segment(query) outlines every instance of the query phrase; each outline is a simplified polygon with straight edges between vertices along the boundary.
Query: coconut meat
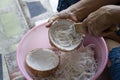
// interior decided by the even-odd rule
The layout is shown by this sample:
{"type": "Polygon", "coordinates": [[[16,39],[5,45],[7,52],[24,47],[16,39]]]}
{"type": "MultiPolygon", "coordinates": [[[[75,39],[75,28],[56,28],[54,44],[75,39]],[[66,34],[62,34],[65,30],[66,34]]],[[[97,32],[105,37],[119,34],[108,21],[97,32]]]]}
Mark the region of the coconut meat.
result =
{"type": "Polygon", "coordinates": [[[57,47],[63,50],[69,50],[67,51],[72,50],[74,49],[80,45],[82,40],[83,40],[83,34],[77,33],[76,32],[75,27],[71,24],[72,25],[68,25],[66,26],[65,24],[61,24],[57,26],[52,26],[50,32],[50,36],[49,36],[52,43],[57,47]]]}
{"type": "Polygon", "coordinates": [[[29,53],[28,54],[26,58],[26,62],[31,68],[42,71],[50,70],[55,68],[55,66],[56,68],[59,63],[59,58],[57,54],[51,50],[47,49],[39,49],[37,50],[32,51],[29,53]]]}

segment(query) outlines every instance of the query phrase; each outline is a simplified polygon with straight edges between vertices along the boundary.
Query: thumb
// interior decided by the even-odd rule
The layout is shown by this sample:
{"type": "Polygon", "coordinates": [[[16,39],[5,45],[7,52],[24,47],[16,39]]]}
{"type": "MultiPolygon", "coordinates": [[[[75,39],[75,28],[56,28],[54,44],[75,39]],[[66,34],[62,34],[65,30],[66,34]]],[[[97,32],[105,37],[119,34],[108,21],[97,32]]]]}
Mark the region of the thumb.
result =
{"type": "Polygon", "coordinates": [[[45,26],[48,28],[52,25],[52,23],[58,19],[60,18],[57,16],[53,16],[55,17],[50,18],[48,21],[45,26]]]}

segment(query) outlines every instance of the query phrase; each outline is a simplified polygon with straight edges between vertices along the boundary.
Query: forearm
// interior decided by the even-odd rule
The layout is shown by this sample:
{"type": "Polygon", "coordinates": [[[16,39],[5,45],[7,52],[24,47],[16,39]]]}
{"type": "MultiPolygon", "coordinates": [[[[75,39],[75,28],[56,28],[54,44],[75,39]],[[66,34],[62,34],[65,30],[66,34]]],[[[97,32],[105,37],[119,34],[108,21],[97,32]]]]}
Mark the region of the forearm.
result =
{"type": "Polygon", "coordinates": [[[77,18],[79,20],[81,20],[88,16],[90,13],[96,10],[102,6],[110,4],[114,4],[118,2],[120,2],[119,0],[82,0],[73,5],[68,8],[67,10],[74,14],[77,18]]]}
{"type": "Polygon", "coordinates": [[[119,25],[120,28],[120,6],[117,6],[111,5],[111,11],[110,9],[111,17],[113,17],[113,23],[119,25]]]}

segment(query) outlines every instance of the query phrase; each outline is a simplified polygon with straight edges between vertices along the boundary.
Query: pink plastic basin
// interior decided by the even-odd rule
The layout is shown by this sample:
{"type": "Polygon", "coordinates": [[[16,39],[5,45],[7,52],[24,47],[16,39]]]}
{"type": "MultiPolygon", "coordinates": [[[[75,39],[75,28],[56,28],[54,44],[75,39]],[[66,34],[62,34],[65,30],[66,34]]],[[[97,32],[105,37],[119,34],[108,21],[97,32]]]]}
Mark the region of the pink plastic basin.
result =
{"type": "MultiPolygon", "coordinates": [[[[27,52],[32,50],[36,48],[50,48],[51,46],[48,39],[48,30],[45,26],[46,23],[42,23],[42,24],[33,28],[26,33],[21,40],[17,49],[17,60],[18,66],[20,70],[24,76],[27,80],[32,80],[32,79],[28,73],[27,72],[25,68],[24,59],[25,61],[25,56],[27,52]]],[[[108,57],[108,51],[106,45],[106,44],[103,38],[99,38],[90,36],[91,35],[86,35],[85,39],[84,40],[84,44],[85,46],[89,44],[94,44],[96,45],[95,50],[95,58],[97,59],[98,63],[98,69],[94,77],[93,76],[93,80],[96,80],[100,75],[103,71],[107,63],[108,57]]]]}

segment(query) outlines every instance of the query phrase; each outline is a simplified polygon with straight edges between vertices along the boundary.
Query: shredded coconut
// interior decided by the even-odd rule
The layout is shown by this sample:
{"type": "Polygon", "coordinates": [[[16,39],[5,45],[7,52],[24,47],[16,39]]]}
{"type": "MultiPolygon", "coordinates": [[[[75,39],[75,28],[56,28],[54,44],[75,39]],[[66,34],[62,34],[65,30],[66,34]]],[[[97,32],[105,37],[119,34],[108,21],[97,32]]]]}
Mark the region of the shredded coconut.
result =
{"type": "Polygon", "coordinates": [[[87,46],[89,47],[81,48],[78,50],[77,50],[70,52],[66,52],[66,53],[64,52],[60,54],[60,64],[57,71],[56,72],[56,73],[48,77],[44,78],[35,78],[35,80],[91,80],[95,74],[97,70],[97,65],[96,61],[94,57],[94,52],[91,48],[91,46],[87,46]]]}

